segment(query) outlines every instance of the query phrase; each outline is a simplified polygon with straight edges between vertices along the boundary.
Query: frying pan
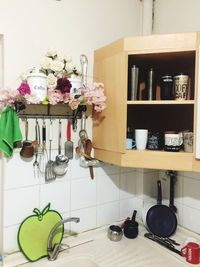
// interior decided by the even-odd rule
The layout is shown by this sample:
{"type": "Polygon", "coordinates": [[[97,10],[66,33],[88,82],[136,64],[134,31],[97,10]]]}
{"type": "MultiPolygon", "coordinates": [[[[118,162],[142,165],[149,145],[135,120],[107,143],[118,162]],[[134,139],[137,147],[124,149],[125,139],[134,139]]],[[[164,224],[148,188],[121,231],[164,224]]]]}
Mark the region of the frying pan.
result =
{"type": "Polygon", "coordinates": [[[168,206],[164,205],[162,205],[162,199],[161,182],[159,179],[157,182],[157,188],[158,192],[157,197],[157,205],[152,206],[147,212],[146,217],[146,223],[147,227],[151,233],[157,236],[162,237],[168,237],[172,235],[176,230],[177,226],[177,219],[175,214],[168,206]]]}

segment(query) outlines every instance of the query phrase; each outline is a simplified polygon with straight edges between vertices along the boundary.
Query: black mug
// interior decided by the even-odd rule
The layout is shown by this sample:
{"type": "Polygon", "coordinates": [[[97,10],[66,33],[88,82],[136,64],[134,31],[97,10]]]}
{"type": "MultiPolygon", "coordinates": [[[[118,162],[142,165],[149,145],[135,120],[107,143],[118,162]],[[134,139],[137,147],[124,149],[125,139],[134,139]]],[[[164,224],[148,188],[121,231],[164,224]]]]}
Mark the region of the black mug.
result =
{"type": "Polygon", "coordinates": [[[162,150],[164,146],[164,138],[162,133],[150,133],[148,134],[147,149],[152,150],[162,150]]]}
{"type": "Polygon", "coordinates": [[[138,235],[138,223],[136,221],[128,220],[124,222],[124,236],[128,238],[133,239],[137,237],[138,235]]]}

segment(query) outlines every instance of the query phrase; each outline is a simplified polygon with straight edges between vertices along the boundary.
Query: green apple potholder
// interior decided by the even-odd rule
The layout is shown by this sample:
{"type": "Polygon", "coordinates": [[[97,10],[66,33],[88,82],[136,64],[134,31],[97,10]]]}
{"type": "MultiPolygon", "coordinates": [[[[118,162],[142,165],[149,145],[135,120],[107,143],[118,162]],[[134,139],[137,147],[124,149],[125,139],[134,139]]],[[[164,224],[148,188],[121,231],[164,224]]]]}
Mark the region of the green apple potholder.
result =
{"type": "MultiPolygon", "coordinates": [[[[36,214],[28,217],[22,222],[19,228],[18,233],[18,241],[19,247],[21,251],[29,261],[33,262],[39,260],[39,259],[48,255],[47,250],[48,237],[52,229],[58,222],[62,220],[61,216],[58,212],[54,210],[50,210],[50,202],[41,212],[36,208],[32,211],[36,214]]],[[[54,235],[53,241],[53,245],[61,243],[63,237],[64,231],[64,226],[62,225],[57,228],[57,229],[54,235]]]]}

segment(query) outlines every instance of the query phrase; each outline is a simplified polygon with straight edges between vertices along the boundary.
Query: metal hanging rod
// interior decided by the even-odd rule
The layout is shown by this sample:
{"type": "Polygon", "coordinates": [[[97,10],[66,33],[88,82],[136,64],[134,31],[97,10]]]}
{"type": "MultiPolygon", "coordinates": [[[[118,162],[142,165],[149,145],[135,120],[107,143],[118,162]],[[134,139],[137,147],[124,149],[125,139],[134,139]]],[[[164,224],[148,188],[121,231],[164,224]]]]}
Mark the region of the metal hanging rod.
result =
{"type": "MultiPolygon", "coordinates": [[[[18,117],[22,119],[74,119],[74,116],[72,115],[37,115],[33,114],[35,115],[18,114],[18,117]]],[[[77,119],[81,116],[76,115],[78,116],[76,117],[77,119]]]]}

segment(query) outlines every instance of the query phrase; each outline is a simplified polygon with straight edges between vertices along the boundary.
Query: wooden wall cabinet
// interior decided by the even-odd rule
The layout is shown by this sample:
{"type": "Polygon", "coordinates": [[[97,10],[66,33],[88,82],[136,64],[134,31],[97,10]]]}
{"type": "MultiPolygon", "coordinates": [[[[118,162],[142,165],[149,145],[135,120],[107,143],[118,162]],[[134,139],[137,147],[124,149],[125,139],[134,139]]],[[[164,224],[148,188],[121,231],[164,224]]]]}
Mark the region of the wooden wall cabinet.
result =
{"type": "Polygon", "coordinates": [[[107,108],[100,114],[95,114],[93,122],[93,144],[95,148],[95,157],[100,160],[120,166],[141,168],[164,169],[200,172],[200,155],[200,127],[197,125],[200,124],[200,107],[198,107],[198,101],[200,104],[200,92],[198,95],[199,57],[200,32],[193,32],[189,33],[184,33],[157,35],[126,37],[95,51],[94,56],[94,80],[103,82],[105,86],[105,91],[107,108]],[[169,130],[181,131],[188,130],[194,132],[193,154],[182,151],[177,152],[155,151],[147,150],[143,151],[139,151],[135,149],[130,150],[126,150],[126,138],[128,125],[134,128],[144,128],[150,131],[156,130],[162,132],[169,130]],[[157,77],[157,95],[156,100],[150,101],[139,100],[133,101],[128,101],[128,89],[130,85],[130,69],[133,64],[138,65],[140,70],[140,92],[144,89],[145,83],[145,70],[151,67],[155,68],[157,77]],[[159,81],[162,75],[167,74],[173,74],[186,73],[190,76],[190,91],[188,99],[184,101],[170,100],[160,100],[160,88],[159,81]]]}

